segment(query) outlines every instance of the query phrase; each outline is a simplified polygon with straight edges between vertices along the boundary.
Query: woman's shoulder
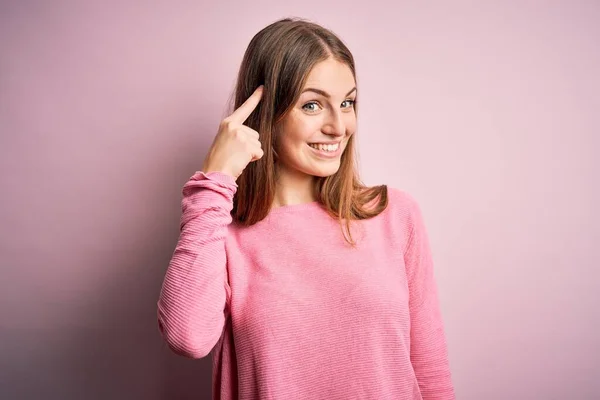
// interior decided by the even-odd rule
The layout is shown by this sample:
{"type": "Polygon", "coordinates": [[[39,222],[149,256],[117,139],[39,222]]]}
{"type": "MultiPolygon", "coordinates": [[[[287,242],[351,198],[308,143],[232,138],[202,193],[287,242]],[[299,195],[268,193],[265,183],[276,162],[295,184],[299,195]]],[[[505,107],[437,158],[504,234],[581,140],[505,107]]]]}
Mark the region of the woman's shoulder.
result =
{"type": "Polygon", "coordinates": [[[379,210],[372,217],[377,216],[394,224],[398,223],[405,224],[410,224],[413,219],[420,213],[420,209],[416,199],[412,194],[405,190],[385,184],[367,188],[365,190],[376,190],[377,195],[364,205],[367,210],[379,210]]]}
{"type": "Polygon", "coordinates": [[[394,186],[386,185],[388,190],[388,206],[397,211],[404,211],[408,213],[412,213],[414,211],[419,209],[419,205],[416,199],[412,194],[405,190],[394,186]]]}

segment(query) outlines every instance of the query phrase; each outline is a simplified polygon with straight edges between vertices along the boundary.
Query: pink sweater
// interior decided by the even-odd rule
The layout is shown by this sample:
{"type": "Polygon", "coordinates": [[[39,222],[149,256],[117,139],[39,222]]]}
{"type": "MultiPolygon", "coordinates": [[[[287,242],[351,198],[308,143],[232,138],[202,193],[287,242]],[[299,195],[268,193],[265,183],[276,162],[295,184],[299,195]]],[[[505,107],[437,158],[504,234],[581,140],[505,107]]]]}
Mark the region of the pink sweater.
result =
{"type": "Polygon", "coordinates": [[[359,241],[355,250],[345,242],[339,223],[316,202],[281,207],[272,210],[267,218],[251,227],[240,227],[232,222],[233,197],[238,187],[232,177],[216,172],[206,174],[199,171],[184,185],[180,237],[167,270],[158,304],[158,322],[160,332],[172,350],[188,357],[199,358],[213,354],[213,399],[338,400],[361,399],[385,400],[454,399],[445,337],[428,241],[419,208],[412,197],[397,189],[389,188],[389,208],[374,218],[353,223],[353,237],[359,241]]]}

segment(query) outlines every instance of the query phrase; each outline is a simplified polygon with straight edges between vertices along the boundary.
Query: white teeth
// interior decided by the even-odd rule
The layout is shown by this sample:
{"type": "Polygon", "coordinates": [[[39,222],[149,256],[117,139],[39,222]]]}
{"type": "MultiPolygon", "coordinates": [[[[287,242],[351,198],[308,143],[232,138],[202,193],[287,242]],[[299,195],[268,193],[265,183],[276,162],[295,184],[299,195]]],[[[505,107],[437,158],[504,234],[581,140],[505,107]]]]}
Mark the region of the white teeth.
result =
{"type": "Polygon", "coordinates": [[[330,145],[318,144],[310,144],[308,145],[316,149],[324,151],[332,152],[336,151],[339,147],[339,143],[330,145]]]}

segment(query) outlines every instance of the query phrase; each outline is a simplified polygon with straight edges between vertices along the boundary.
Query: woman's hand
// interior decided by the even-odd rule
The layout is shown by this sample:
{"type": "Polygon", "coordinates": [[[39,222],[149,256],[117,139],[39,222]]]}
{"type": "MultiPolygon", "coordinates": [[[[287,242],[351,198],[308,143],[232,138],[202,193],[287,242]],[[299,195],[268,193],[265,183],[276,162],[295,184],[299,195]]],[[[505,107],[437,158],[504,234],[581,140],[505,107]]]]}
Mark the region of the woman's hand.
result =
{"type": "Polygon", "coordinates": [[[202,171],[206,173],[213,171],[217,171],[228,174],[237,179],[248,164],[261,158],[264,154],[260,144],[258,132],[243,124],[258,105],[262,97],[263,89],[263,85],[261,85],[254,92],[244,103],[229,116],[221,121],[218,132],[204,161],[202,171]]]}

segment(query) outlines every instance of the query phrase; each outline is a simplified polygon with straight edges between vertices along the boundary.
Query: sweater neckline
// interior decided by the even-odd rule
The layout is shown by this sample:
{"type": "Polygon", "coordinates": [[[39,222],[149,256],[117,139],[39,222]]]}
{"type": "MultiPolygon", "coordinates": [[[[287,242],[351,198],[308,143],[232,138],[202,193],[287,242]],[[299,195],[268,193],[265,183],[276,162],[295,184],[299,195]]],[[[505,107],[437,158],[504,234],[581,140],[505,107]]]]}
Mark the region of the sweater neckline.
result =
{"type": "Polygon", "coordinates": [[[296,204],[286,205],[281,206],[274,208],[269,211],[269,215],[273,215],[282,213],[286,213],[296,211],[306,210],[307,209],[322,208],[321,203],[317,200],[309,202],[296,204]]]}

